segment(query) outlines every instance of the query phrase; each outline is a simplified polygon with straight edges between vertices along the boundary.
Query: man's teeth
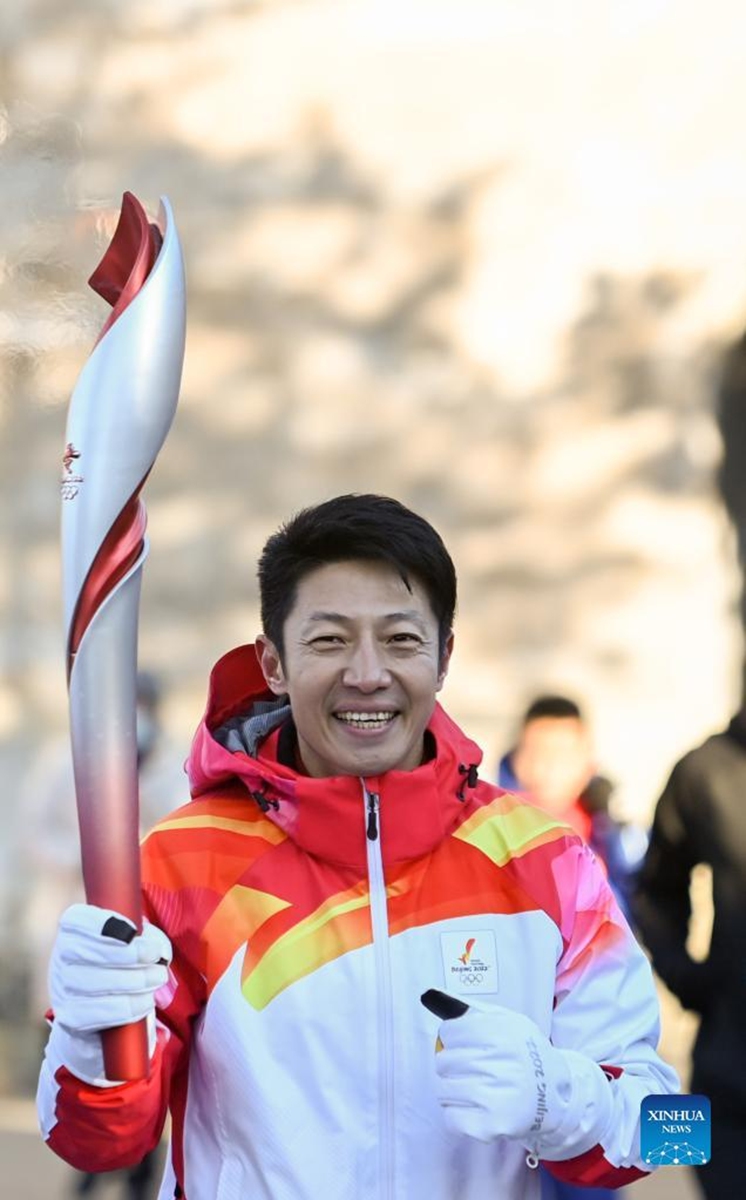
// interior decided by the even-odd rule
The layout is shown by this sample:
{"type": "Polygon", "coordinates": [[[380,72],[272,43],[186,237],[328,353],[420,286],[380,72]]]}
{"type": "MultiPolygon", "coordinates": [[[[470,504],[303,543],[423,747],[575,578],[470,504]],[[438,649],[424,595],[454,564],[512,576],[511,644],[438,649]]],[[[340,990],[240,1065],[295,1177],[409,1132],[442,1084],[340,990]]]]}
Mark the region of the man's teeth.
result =
{"type": "Polygon", "coordinates": [[[382,728],[392,720],[396,714],[392,712],[347,712],[341,713],[334,713],[337,719],[352,726],[371,728],[382,728]]]}

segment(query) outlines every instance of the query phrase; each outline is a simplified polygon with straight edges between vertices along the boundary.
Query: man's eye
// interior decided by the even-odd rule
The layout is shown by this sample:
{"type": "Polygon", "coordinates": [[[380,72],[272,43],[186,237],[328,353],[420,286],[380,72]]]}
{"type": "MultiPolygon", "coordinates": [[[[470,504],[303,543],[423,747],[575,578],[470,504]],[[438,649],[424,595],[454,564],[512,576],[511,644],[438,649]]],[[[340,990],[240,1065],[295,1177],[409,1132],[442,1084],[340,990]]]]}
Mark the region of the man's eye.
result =
{"type": "Polygon", "coordinates": [[[332,645],[342,644],[342,638],[338,635],[327,634],[329,635],[320,635],[310,640],[310,645],[321,648],[332,645]]]}
{"type": "Polygon", "coordinates": [[[406,632],[393,634],[391,639],[394,643],[401,644],[420,644],[422,639],[417,634],[406,632]]]}

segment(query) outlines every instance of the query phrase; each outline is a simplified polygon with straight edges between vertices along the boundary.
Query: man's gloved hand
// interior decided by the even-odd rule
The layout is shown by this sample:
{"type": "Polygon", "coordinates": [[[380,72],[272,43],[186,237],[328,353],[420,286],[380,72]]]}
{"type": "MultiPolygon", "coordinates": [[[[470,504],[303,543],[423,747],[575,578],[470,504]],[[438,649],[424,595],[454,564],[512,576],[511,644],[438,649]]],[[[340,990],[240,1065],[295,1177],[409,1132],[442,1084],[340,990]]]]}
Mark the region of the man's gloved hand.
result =
{"type": "Polygon", "coordinates": [[[602,1139],[612,1120],[612,1088],[601,1067],[579,1052],[556,1049],[530,1018],[503,1007],[480,1009],[470,1006],[464,1015],[444,1020],[438,1032],[442,1049],[436,1056],[437,1094],[450,1130],[486,1141],[502,1136],[519,1140],[526,1148],[549,1160],[563,1160],[585,1152],[602,1139]]]}
{"type": "Polygon", "coordinates": [[[140,935],[131,922],[118,914],[92,905],[74,904],[61,917],[50,963],[49,986],[54,1018],[47,1053],[50,1058],[63,1064],[80,1079],[101,1086],[106,1086],[100,1031],[147,1018],[151,1055],[155,1044],[155,992],[167,982],[172,953],[169,939],[161,930],[146,922],[140,935]]]}

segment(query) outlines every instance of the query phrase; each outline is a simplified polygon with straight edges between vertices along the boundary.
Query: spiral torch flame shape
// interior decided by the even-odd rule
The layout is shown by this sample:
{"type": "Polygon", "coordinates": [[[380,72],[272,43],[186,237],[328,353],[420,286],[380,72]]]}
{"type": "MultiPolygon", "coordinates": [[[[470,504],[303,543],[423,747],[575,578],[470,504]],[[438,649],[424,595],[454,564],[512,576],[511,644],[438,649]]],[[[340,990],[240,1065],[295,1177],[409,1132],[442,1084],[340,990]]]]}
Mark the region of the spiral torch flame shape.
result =
{"type": "Polygon", "coordinates": [[[169,430],[178,400],[185,341],[185,285],[182,255],[169,203],[162,198],[158,222],[152,225],[137,198],[125,192],[115,236],[89,282],[112,308],[74,390],[68,416],[62,478],[62,559],[70,722],[83,873],[88,902],[121,911],[141,926],[136,721],[137,628],[142,565],[147,554],[146,515],[140,493],[169,430]]]}

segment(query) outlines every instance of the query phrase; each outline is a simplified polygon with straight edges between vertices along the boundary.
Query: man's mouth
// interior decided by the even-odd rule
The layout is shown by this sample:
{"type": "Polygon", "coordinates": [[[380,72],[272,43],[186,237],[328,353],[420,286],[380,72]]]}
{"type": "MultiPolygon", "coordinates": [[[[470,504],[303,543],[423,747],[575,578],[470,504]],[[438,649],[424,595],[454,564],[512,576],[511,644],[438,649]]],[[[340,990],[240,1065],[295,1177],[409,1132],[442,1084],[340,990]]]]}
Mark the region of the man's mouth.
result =
{"type": "Polygon", "coordinates": [[[388,727],[399,714],[395,711],[362,712],[351,710],[333,712],[334,718],[344,724],[349,728],[364,731],[381,731],[388,727]]]}

